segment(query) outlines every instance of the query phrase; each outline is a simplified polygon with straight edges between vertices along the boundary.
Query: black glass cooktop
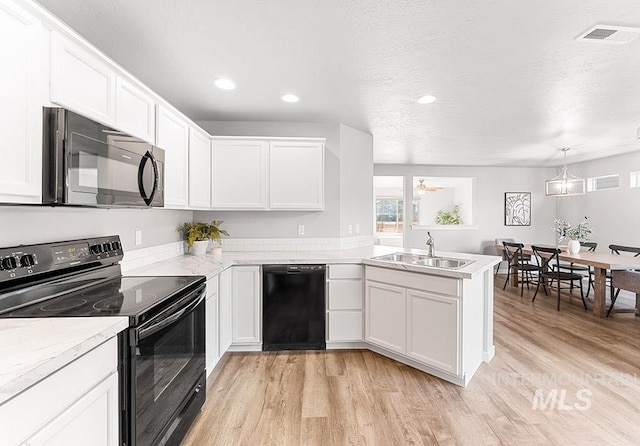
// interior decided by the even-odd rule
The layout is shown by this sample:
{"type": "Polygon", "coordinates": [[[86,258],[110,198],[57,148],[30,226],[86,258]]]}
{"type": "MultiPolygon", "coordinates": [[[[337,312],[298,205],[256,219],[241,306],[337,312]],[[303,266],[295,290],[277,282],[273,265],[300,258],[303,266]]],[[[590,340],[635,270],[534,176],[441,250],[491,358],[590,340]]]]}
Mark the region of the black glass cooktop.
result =
{"type": "Polygon", "coordinates": [[[204,277],[174,276],[156,276],[152,277],[118,277],[67,293],[29,306],[23,307],[2,315],[2,317],[60,317],[93,316],[127,316],[134,318],[161,305],[170,304],[174,296],[178,298],[183,296],[182,291],[204,282],[204,277]]]}

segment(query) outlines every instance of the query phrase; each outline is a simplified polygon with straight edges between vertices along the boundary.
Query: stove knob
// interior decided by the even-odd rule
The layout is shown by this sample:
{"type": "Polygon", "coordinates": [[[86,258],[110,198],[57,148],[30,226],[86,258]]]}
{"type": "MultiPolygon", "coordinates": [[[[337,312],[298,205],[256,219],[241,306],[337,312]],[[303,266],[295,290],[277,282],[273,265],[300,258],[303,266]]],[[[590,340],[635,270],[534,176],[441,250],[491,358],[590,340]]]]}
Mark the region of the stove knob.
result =
{"type": "Polygon", "coordinates": [[[6,257],[0,262],[4,270],[11,270],[16,268],[17,266],[16,258],[14,257],[6,257]]]}
{"type": "Polygon", "coordinates": [[[103,250],[102,245],[98,244],[94,245],[93,244],[90,248],[92,253],[94,254],[98,254],[102,253],[103,250]]]}
{"type": "Polygon", "coordinates": [[[113,241],[112,244],[113,249],[115,250],[119,250],[121,247],[120,242],[116,241],[113,241]]]}
{"type": "Polygon", "coordinates": [[[35,261],[35,260],[34,256],[30,254],[27,254],[20,257],[20,266],[23,267],[29,267],[34,265],[35,261]]]}
{"type": "Polygon", "coordinates": [[[102,244],[103,250],[104,252],[108,252],[112,250],[112,248],[111,243],[107,242],[102,244]]]}

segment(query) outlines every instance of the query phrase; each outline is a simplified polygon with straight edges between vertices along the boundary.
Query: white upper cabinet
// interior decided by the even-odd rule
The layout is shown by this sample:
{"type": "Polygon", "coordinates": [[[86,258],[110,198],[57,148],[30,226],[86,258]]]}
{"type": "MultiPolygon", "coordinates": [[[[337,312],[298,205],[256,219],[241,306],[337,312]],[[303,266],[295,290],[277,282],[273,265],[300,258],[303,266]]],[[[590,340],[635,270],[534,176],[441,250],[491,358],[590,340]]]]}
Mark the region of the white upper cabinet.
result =
{"type": "Polygon", "coordinates": [[[189,123],[177,114],[163,106],[159,105],[157,109],[156,138],[156,145],[165,151],[165,207],[183,208],[188,206],[188,180],[189,136],[189,123]]]}
{"type": "Polygon", "coordinates": [[[0,4],[0,27],[2,34],[0,41],[0,58],[2,65],[0,72],[0,95],[4,105],[0,111],[0,131],[3,141],[0,147],[0,202],[9,203],[41,203],[42,104],[41,94],[48,85],[48,69],[39,65],[48,59],[48,35],[40,25],[37,19],[19,8],[11,0],[0,4]]]}
{"type": "Polygon", "coordinates": [[[52,34],[51,55],[51,101],[55,103],[110,126],[115,125],[115,103],[116,73],[115,68],[111,66],[95,52],[89,48],[67,38],[54,30],[52,34]]]}
{"type": "Polygon", "coordinates": [[[212,208],[217,209],[267,209],[267,163],[268,143],[260,140],[214,140],[212,144],[211,178],[212,182],[212,208]]]}
{"type": "Polygon", "coordinates": [[[249,138],[233,137],[228,139],[214,136],[212,148],[212,205],[213,209],[258,210],[324,210],[324,139],[266,138],[249,138]]]}
{"type": "Polygon", "coordinates": [[[322,210],[324,206],[324,144],[313,142],[271,142],[269,149],[269,205],[270,209],[295,210],[322,210]]]}
{"type": "Polygon", "coordinates": [[[154,145],[155,139],[155,103],[152,97],[141,89],[130,82],[121,77],[117,77],[116,84],[116,95],[115,126],[117,129],[148,142],[154,145]]]}
{"type": "Polygon", "coordinates": [[[190,129],[189,146],[189,206],[192,208],[211,208],[211,173],[210,169],[211,163],[211,140],[208,134],[192,128],[190,129]]]}

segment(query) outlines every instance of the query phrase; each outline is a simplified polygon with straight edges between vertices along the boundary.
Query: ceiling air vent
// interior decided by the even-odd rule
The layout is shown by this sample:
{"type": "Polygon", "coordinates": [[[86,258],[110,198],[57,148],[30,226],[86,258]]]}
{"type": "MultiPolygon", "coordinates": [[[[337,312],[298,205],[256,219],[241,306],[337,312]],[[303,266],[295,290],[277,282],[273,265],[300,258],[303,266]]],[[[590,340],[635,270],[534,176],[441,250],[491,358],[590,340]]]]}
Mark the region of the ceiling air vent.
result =
{"type": "Polygon", "coordinates": [[[611,44],[624,44],[633,40],[640,35],[640,28],[614,25],[603,25],[599,24],[592,27],[588,30],[577,37],[575,40],[611,44]]]}

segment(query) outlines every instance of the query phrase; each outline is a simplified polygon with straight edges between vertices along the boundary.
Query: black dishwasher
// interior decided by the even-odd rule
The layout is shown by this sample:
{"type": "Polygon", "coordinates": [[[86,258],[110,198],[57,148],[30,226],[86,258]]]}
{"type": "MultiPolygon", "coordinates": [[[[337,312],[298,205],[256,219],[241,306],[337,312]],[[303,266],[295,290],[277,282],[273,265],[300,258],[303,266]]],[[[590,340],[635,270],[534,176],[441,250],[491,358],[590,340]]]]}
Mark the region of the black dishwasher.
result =
{"type": "Polygon", "coordinates": [[[286,350],[322,350],[326,348],[325,335],[325,265],[263,265],[263,351],[286,350]]]}

